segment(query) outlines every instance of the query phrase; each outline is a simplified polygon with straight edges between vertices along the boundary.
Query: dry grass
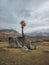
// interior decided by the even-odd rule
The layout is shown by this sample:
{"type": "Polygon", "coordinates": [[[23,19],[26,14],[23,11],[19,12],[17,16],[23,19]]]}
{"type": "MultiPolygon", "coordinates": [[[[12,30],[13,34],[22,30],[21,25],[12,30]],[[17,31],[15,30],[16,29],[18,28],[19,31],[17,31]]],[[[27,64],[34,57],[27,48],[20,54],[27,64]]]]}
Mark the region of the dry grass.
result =
{"type": "MultiPolygon", "coordinates": [[[[43,49],[40,45],[39,47],[38,45],[37,50],[32,50],[28,52],[23,51],[19,48],[10,48],[7,50],[6,51],[0,50],[0,65],[49,65],[49,53],[43,53],[45,52],[41,51],[47,47],[46,45],[43,49]]],[[[6,43],[2,43],[2,45],[0,42],[0,47],[6,47],[8,45],[7,41],[6,43]]]]}

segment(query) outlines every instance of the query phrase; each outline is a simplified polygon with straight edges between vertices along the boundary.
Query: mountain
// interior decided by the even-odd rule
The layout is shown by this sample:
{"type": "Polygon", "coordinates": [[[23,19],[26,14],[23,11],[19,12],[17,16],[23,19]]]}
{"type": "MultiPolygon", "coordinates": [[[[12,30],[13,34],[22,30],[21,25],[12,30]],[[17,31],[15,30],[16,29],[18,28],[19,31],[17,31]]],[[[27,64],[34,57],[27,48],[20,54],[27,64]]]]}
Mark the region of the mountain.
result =
{"type": "Polygon", "coordinates": [[[34,32],[31,32],[25,34],[28,36],[38,36],[42,37],[43,36],[49,36],[49,29],[44,29],[42,30],[38,30],[34,32]]]}
{"type": "Polygon", "coordinates": [[[26,35],[29,36],[35,36],[40,37],[45,36],[45,37],[49,36],[49,32],[35,32],[31,33],[27,33],[26,35]]]}
{"type": "Polygon", "coordinates": [[[0,39],[4,39],[4,40],[9,38],[7,37],[20,37],[22,35],[15,30],[11,29],[1,29],[0,32],[0,39]]]}
{"type": "Polygon", "coordinates": [[[7,35],[12,36],[16,36],[17,37],[22,35],[15,30],[11,29],[3,29],[1,30],[0,31],[0,35],[7,35]]]}

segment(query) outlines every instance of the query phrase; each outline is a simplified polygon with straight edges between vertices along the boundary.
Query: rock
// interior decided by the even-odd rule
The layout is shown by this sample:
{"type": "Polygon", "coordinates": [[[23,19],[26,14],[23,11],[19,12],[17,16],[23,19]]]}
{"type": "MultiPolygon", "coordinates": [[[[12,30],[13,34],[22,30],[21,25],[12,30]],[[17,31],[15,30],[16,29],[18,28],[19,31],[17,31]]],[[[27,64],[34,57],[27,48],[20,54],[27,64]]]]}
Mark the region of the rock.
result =
{"type": "Polygon", "coordinates": [[[3,51],[7,51],[9,49],[5,48],[0,49],[3,51]]]}
{"type": "Polygon", "coordinates": [[[17,46],[17,47],[21,48],[22,46],[19,42],[17,46]]]}
{"type": "Polygon", "coordinates": [[[20,43],[17,39],[15,43],[17,48],[21,48],[22,46],[21,41],[20,43]]]}
{"type": "Polygon", "coordinates": [[[49,53],[49,50],[47,49],[42,50],[47,53],[49,53]]]}
{"type": "Polygon", "coordinates": [[[25,45],[28,49],[32,50],[36,48],[36,45],[33,43],[27,41],[25,44],[27,45],[25,45]]]}
{"type": "Polygon", "coordinates": [[[33,50],[35,49],[35,45],[31,45],[30,43],[30,49],[33,50]]]}
{"type": "Polygon", "coordinates": [[[26,47],[28,46],[23,46],[22,49],[24,51],[28,51],[30,50],[26,47]]]}

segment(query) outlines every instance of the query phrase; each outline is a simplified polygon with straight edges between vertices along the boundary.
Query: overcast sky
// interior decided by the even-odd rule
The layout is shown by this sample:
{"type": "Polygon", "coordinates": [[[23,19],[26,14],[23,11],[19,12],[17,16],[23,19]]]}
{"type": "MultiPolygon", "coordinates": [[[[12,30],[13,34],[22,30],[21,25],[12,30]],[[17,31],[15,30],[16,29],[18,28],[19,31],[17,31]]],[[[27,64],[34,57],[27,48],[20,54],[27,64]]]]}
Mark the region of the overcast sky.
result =
{"type": "Polygon", "coordinates": [[[24,32],[27,33],[29,32],[40,31],[44,30],[49,29],[49,0],[0,0],[0,29],[14,29],[18,31],[18,32],[22,32],[21,31],[20,21],[23,20],[26,22],[26,27],[24,28],[24,32]]]}

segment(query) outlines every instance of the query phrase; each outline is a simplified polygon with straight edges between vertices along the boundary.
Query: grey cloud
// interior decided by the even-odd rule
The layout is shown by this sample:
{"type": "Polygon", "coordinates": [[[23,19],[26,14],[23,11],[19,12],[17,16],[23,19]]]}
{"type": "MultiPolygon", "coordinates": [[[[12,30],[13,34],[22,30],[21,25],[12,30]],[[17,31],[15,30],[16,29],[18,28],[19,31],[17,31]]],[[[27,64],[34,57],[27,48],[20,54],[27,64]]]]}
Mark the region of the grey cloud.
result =
{"type": "Polygon", "coordinates": [[[4,22],[4,25],[1,26],[1,24],[0,25],[1,27],[4,27],[4,28],[15,28],[19,30],[21,30],[19,28],[20,27],[19,23],[20,23],[21,19],[23,19],[26,20],[27,26],[26,26],[28,28],[28,27],[32,27],[32,24],[33,26],[36,27],[36,26],[40,26],[40,25],[48,25],[48,23],[44,23],[44,22],[42,23],[42,21],[44,21],[45,18],[45,22],[48,22],[49,21],[48,17],[49,18],[49,9],[47,9],[47,10],[45,9],[45,10],[42,10],[41,6],[42,7],[42,5],[45,5],[46,6],[44,3],[49,2],[49,0],[0,0],[0,22],[2,22],[3,23],[4,22]],[[40,23],[37,23],[39,21],[40,23]],[[9,24],[7,25],[7,24],[9,24]],[[41,8],[41,9],[40,8],[41,8]],[[40,10],[39,9],[40,9],[40,10]],[[41,10],[41,11],[40,10],[41,10]],[[46,19],[47,18],[47,19],[46,19]],[[33,22],[32,21],[33,21],[33,22]],[[30,23],[31,22],[31,23],[30,23]],[[18,27],[19,26],[19,27],[18,27]],[[17,27],[17,28],[16,28],[17,27]]]}

